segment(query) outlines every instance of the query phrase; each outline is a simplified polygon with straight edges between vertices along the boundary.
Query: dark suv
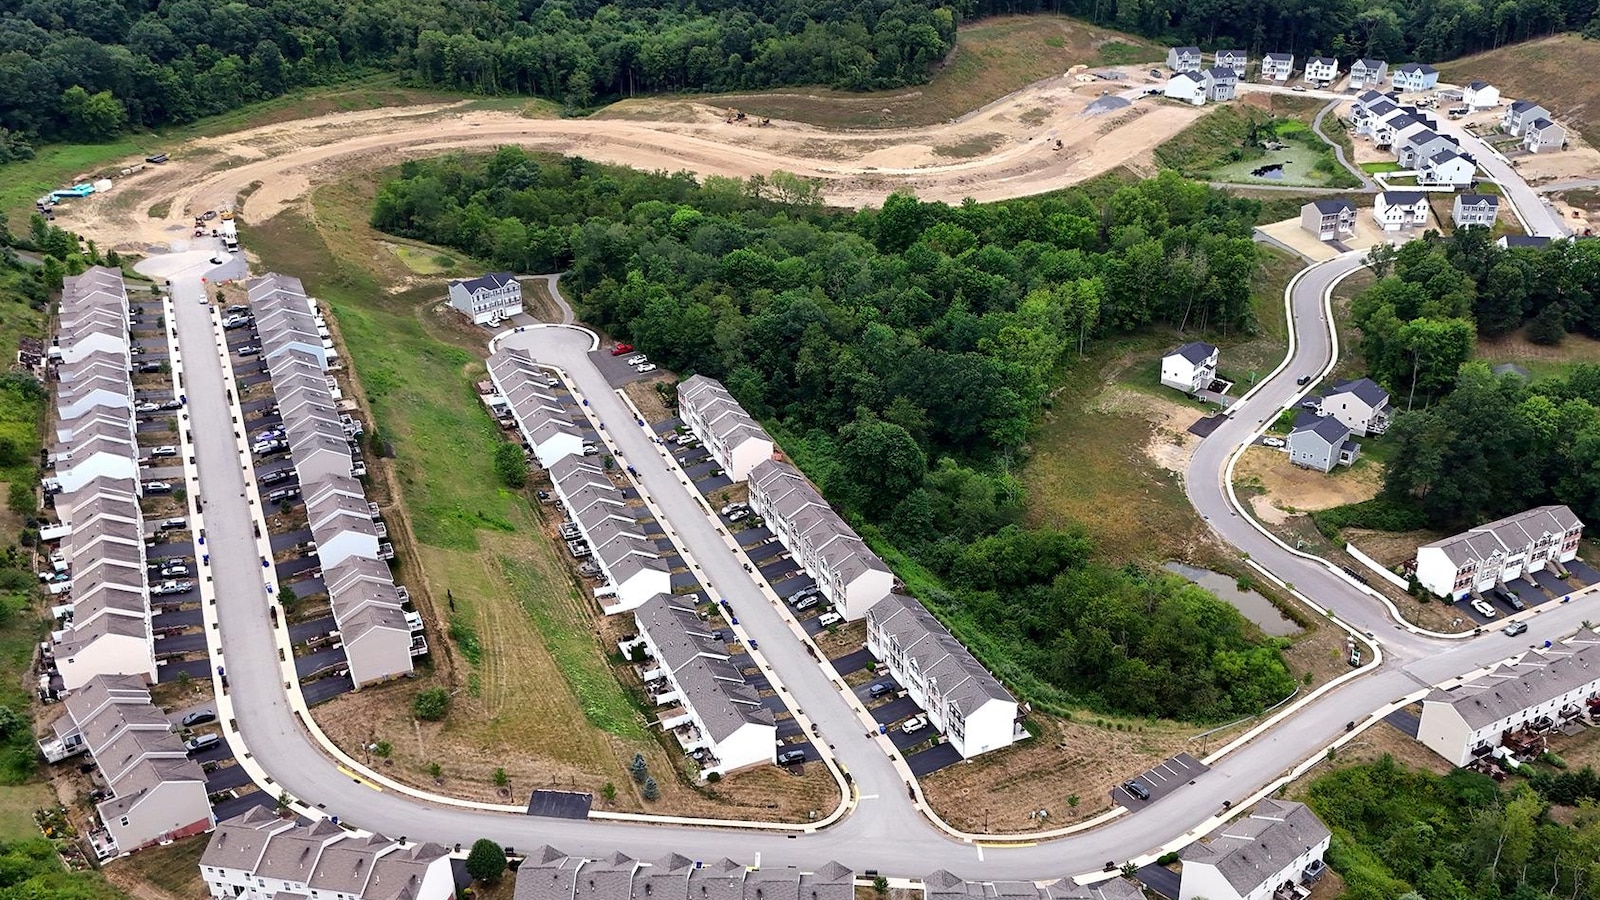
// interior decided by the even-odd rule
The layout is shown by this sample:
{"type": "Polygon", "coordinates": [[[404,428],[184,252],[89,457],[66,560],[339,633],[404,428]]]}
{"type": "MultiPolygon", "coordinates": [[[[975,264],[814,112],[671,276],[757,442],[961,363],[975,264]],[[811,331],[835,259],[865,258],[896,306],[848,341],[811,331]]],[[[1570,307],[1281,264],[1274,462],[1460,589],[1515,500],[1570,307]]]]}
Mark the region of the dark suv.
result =
{"type": "Polygon", "coordinates": [[[1526,609],[1526,604],[1514,590],[1503,588],[1495,588],[1493,594],[1514,612],[1519,612],[1526,609]]]}

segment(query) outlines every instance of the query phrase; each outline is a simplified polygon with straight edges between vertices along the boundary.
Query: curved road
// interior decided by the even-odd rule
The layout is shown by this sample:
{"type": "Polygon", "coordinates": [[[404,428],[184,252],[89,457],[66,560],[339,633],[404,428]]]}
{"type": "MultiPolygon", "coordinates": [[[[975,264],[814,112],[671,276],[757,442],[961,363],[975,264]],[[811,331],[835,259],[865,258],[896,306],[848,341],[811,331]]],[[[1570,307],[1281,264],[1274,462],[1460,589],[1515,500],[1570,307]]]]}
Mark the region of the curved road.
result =
{"type": "MultiPolygon", "coordinates": [[[[614,850],[649,859],[674,851],[702,860],[732,855],[775,865],[816,866],[828,860],[910,877],[945,867],[964,877],[1038,879],[1085,872],[1197,836],[1194,830],[1218,812],[1224,799],[1238,803],[1341,735],[1344,724],[1431,684],[1496,661],[1519,649],[1496,632],[1475,640],[1446,641],[1398,629],[1377,603],[1321,562],[1293,554],[1237,515],[1226,493],[1226,471],[1233,452],[1300,394],[1295,377],[1322,374],[1334,360],[1323,299],[1336,280],[1360,266],[1357,253],[1306,269],[1290,288],[1292,350],[1284,365],[1232,408],[1230,419],[1201,444],[1188,469],[1189,497],[1223,539],[1358,630],[1372,632],[1383,645],[1387,661],[1378,671],[1330,690],[1159,802],[1093,830],[1054,842],[1000,847],[960,842],[934,828],[910,801],[900,772],[859,723],[857,713],[788,635],[779,610],[759,593],[703,509],[590,361],[590,335],[565,326],[533,328],[505,339],[564,369],[572,386],[588,399],[618,452],[639,471],[639,482],[701,565],[703,579],[730,602],[783,675],[794,702],[821,725],[859,786],[860,801],[840,823],[812,833],[790,834],[672,825],[542,819],[426,802],[351,776],[310,739],[299,719],[298,687],[284,680],[263,598],[269,597],[252,528],[251,494],[244,479],[209,308],[203,307],[205,253],[161,257],[172,291],[190,414],[196,422],[223,426],[194,429],[194,446],[226,666],[232,683],[226,699],[252,762],[267,768],[272,784],[355,826],[450,844],[487,836],[524,850],[548,842],[570,853],[597,856],[614,850]]],[[[1528,639],[1557,637],[1579,627],[1580,602],[1540,614],[1528,639]]]]}

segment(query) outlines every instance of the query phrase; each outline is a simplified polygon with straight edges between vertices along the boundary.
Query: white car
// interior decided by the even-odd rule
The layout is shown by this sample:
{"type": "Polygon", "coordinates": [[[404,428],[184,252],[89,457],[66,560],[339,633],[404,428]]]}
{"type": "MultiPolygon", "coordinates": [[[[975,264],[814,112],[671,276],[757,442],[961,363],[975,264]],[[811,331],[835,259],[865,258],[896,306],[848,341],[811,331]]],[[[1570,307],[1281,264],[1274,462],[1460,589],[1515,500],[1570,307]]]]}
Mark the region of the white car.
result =
{"type": "Polygon", "coordinates": [[[650,363],[645,363],[636,366],[636,371],[642,374],[654,371],[658,368],[655,365],[650,363]]]}
{"type": "Polygon", "coordinates": [[[925,717],[919,715],[907,719],[901,726],[901,731],[907,734],[914,733],[927,726],[927,721],[925,717]]]}
{"type": "Polygon", "coordinates": [[[1283,448],[1286,444],[1284,439],[1269,436],[1262,438],[1261,442],[1264,446],[1276,448],[1283,448]]]}
{"type": "Polygon", "coordinates": [[[636,366],[643,363],[647,362],[649,358],[644,354],[636,354],[627,360],[628,364],[636,366]]]}
{"type": "Polygon", "coordinates": [[[1471,601],[1472,608],[1487,618],[1495,618],[1497,614],[1496,610],[1486,601],[1481,598],[1476,598],[1471,601]]]}
{"type": "Polygon", "coordinates": [[[162,408],[159,404],[151,402],[145,402],[137,405],[135,408],[136,413],[150,413],[158,411],[162,408]]]}

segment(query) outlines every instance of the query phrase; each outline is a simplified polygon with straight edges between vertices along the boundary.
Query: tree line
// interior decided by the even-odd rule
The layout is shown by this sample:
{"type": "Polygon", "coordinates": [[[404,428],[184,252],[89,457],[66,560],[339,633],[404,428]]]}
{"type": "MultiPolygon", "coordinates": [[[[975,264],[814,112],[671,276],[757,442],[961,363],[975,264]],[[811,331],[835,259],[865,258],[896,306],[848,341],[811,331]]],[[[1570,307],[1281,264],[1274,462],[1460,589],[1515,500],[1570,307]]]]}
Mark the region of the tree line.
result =
{"type": "Polygon", "coordinates": [[[546,0],[518,5],[476,0],[261,0],[248,4],[211,0],[111,3],[88,0],[0,0],[0,146],[0,162],[28,156],[33,140],[103,141],[127,129],[178,125],[307,86],[330,84],[373,72],[398,73],[414,83],[485,93],[524,93],[549,98],[575,110],[642,92],[743,90],[815,84],[850,90],[883,89],[924,82],[954,47],[958,23],[996,14],[1060,12],[1158,40],[1264,51],[1436,61],[1570,28],[1600,36],[1600,19],[1591,0],[1440,0],[1419,4],[1390,0],[1344,0],[1291,4],[1261,0],[842,0],[732,0],[709,7],[686,0],[633,0],[625,5],[582,0],[546,0]]]}
{"type": "Polygon", "coordinates": [[[1259,207],[1168,173],[1141,183],[992,204],[946,205],[895,194],[879,209],[844,211],[821,206],[814,185],[782,173],[749,181],[636,171],[503,148],[492,155],[407,162],[376,197],[371,223],[385,231],[465,250],[520,271],[561,271],[583,317],[683,375],[699,372],[721,379],[872,542],[932,579],[917,590],[998,673],[1038,702],[1212,721],[1261,709],[1294,690],[1276,645],[1256,641],[1234,608],[1166,573],[1100,566],[1080,528],[1025,528],[1023,491],[1011,471],[1026,455],[1027,434],[1064,372],[1090,341],[1151,326],[1236,333],[1253,327],[1249,289],[1257,254],[1248,234],[1259,207]]]}

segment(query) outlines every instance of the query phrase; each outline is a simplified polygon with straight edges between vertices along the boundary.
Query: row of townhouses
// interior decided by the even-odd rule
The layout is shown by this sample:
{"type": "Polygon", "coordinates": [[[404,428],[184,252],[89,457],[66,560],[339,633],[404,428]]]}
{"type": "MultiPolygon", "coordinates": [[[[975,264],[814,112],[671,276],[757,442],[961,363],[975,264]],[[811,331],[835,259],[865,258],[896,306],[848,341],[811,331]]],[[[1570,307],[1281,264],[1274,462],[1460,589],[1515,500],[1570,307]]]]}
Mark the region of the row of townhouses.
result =
{"type": "Polygon", "coordinates": [[[150,605],[134,395],[130,372],[131,355],[129,298],[120,271],[96,266],[64,280],[60,314],[60,334],[50,352],[57,364],[55,443],[50,458],[53,471],[44,484],[67,531],[61,547],[71,578],[71,608],[62,616],[64,627],[53,633],[49,651],[66,691],[75,691],[101,675],[135,675],[154,682],[156,667],[150,605]]]}
{"type": "Polygon", "coordinates": [[[1304,900],[1326,871],[1324,856],[1331,841],[1331,832],[1309,808],[1298,802],[1263,799],[1247,814],[1225,824],[1207,840],[1191,844],[1180,852],[1182,863],[1179,900],[1304,900]]]}
{"type": "Polygon", "coordinates": [[[651,598],[672,591],[670,567],[655,539],[647,535],[620,488],[612,481],[601,464],[581,455],[568,455],[556,461],[547,469],[557,496],[606,582],[596,593],[605,613],[610,614],[634,610],[651,598]]]}
{"type": "Polygon", "coordinates": [[[1423,701],[1417,739],[1456,766],[1466,765],[1474,759],[1494,754],[1511,734],[1526,731],[1543,733],[1584,716],[1593,716],[1600,703],[1600,635],[1587,629],[1548,649],[1527,651],[1513,662],[1501,664],[1488,674],[1456,686],[1433,690],[1423,701]]]}
{"type": "Polygon", "coordinates": [[[619,646],[626,655],[642,651],[648,658],[640,673],[656,706],[671,706],[658,718],[663,729],[673,732],[687,754],[695,756],[702,780],[714,773],[725,774],[753,765],[775,763],[777,751],[777,728],[773,712],[762,705],[762,699],[739,671],[720,635],[710,628],[696,610],[693,595],[681,598],[660,593],[633,611],[638,637],[619,646]]]}
{"type": "Polygon", "coordinates": [[[404,595],[394,584],[386,561],[394,555],[376,505],[368,500],[356,475],[358,470],[353,441],[359,430],[351,416],[340,410],[338,388],[329,366],[337,360],[326,324],[298,278],[273,274],[250,280],[247,285],[249,305],[255,318],[264,360],[272,376],[272,385],[328,592],[341,643],[345,648],[351,678],[357,687],[413,672],[413,657],[428,652],[419,617],[404,611],[404,595]],[[358,569],[361,577],[334,577],[358,569]]]}
{"type": "Polygon", "coordinates": [[[488,371],[496,393],[486,398],[490,408],[499,415],[510,414],[541,467],[548,469],[558,460],[568,455],[581,455],[584,443],[582,434],[574,420],[552,390],[560,383],[550,372],[538,366],[525,351],[502,349],[491,355],[488,361],[488,371]]]}
{"type": "Polygon", "coordinates": [[[390,840],[380,835],[354,835],[326,818],[305,826],[279,817],[259,806],[242,815],[219,823],[200,860],[200,874],[214,900],[282,900],[288,898],[327,900],[449,900],[456,895],[457,886],[448,849],[438,844],[390,840]]]}
{"type": "MultiPolygon", "coordinates": [[[[1167,68],[1178,74],[1199,74],[1204,71],[1225,70],[1232,73],[1235,79],[1244,79],[1251,59],[1244,50],[1218,50],[1212,56],[1212,66],[1206,67],[1204,53],[1197,47],[1170,47],[1166,59],[1167,68]]],[[[1426,64],[1408,63],[1395,68],[1392,79],[1393,90],[1410,92],[1432,90],[1438,83],[1438,70],[1426,64]]],[[[1380,87],[1390,75],[1387,61],[1360,57],[1349,66],[1350,89],[1359,90],[1380,87]]],[[[1260,62],[1259,80],[1266,82],[1287,82],[1295,70],[1295,55],[1288,53],[1265,53],[1260,62]]],[[[1341,72],[1339,61],[1333,57],[1315,56],[1307,59],[1302,73],[1305,81],[1326,87],[1339,79],[1341,72]]]]}
{"type": "Polygon", "coordinates": [[[1373,91],[1364,91],[1353,102],[1350,118],[1358,133],[1371,138],[1377,147],[1390,149],[1405,171],[1414,171],[1419,185],[1458,189],[1471,185],[1476,175],[1476,162],[1462,150],[1457,138],[1437,132],[1434,119],[1416,107],[1399,105],[1388,95],[1373,91]]]}
{"type": "Polygon", "coordinates": [[[48,761],[57,762],[85,752],[92,756],[106,795],[96,802],[100,826],[89,838],[101,859],[129,853],[154,844],[211,830],[214,823],[202,766],[189,758],[185,747],[153,700],[142,675],[95,675],[65,699],[63,715],[55,721],[52,735],[40,741],[40,750],[48,761]]]}
{"type": "Polygon", "coordinates": [[[1528,510],[1419,547],[1416,556],[1416,578],[1420,584],[1435,595],[1456,600],[1503,585],[1514,579],[1547,570],[1563,574],[1562,564],[1575,559],[1584,525],[1566,505],[1551,505],[1528,510]]]}
{"type": "Polygon", "coordinates": [[[1018,739],[1016,701],[915,598],[893,593],[896,583],[893,573],[797,469],[776,457],[774,443],[718,381],[696,375],[680,391],[680,417],[732,477],[746,476],[751,507],[822,591],[827,601],[848,620],[868,618],[868,646],[965,758],[1006,746],[1018,739]]]}

